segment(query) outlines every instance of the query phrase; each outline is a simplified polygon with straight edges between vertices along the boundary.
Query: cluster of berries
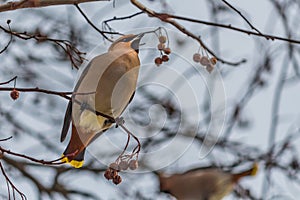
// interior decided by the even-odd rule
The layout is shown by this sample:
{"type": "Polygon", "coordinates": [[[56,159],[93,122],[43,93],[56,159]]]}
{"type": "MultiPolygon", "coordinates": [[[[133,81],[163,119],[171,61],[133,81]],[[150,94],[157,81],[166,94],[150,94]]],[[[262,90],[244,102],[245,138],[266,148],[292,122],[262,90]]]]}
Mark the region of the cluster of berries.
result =
{"type": "Polygon", "coordinates": [[[193,58],[194,62],[199,63],[204,67],[205,67],[208,72],[211,73],[213,70],[217,62],[217,59],[215,57],[209,58],[208,56],[204,56],[199,53],[195,53],[193,56],[193,58]]]}
{"type": "Polygon", "coordinates": [[[157,49],[159,50],[161,55],[160,57],[156,57],[154,61],[157,66],[159,66],[164,62],[168,62],[169,60],[169,56],[167,56],[171,53],[171,49],[167,46],[166,48],[167,37],[162,35],[160,35],[159,38],[158,37],[160,43],[157,45],[157,49]]]}
{"type": "Polygon", "coordinates": [[[138,168],[138,161],[136,160],[130,160],[129,162],[125,160],[121,160],[118,164],[118,162],[111,163],[107,170],[105,171],[104,176],[107,180],[112,180],[114,184],[118,185],[118,184],[122,182],[122,178],[121,177],[118,173],[118,172],[126,170],[129,168],[130,170],[134,170],[138,168]]]}

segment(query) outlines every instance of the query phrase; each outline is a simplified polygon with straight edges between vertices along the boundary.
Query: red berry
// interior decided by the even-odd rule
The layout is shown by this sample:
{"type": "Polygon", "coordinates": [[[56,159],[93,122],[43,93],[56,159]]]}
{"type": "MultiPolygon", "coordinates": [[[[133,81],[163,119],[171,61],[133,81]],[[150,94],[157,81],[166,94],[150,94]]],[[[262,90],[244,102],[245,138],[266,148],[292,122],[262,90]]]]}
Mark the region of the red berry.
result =
{"type": "Polygon", "coordinates": [[[122,182],[122,180],[121,176],[118,175],[113,178],[113,183],[117,185],[122,182]]]}
{"type": "Polygon", "coordinates": [[[129,168],[132,170],[134,170],[138,168],[138,161],[136,160],[131,160],[129,163],[129,168]]]}
{"type": "Polygon", "coordinates": [[[123,170],[127,170],[129,165],[128,166],[128,162],[126,161],[121,161],[119,164],[120,169],[123,170]]]}
{"type": "Polygon", "coordinates": [[[200,64],[204,66],[207,66],[209,63],[210,65],[208,57],[204,56],[202,56],[200,60],[200,64]]]}
{"type": "Polygon", "coordinates": [[[156,58],[155,59],[155,63],[157,66],[161,65],[163,61],[162,62],[162,58],[158,57],[156,58]]]}
{"type": "Polygon", "coordinates": [[[168,47],[166,48],[163,49],[163,50],[165,54],[169,55],[171,53],[171,49],[168,47]]]}
{"type": "Polygon", "coordinates": [[[200,62],[201,58],[201,55],[199,53],[195,53],[193,56],[193,58],[194,62],[198,62],[196,63],[200,62]]]}
{"type": "Polygon", "coordinates": [[[108,180],[112,179],[113,177],[111,175],[111,171],[108,169],[107,169],[104,174],[104,177],[108,180]]]}
{"type": "Polygon", "coordinates": [[[166,43],[167,38],[164,36],[160,36],[159,38],[159,42],[162,43],[166,43]]]}
{"type": "Polygon", "coordinates": [[[165,47],[166,46],[162,43],[161,43],[157,45],[158,50],[162,51],[165,47]]]}
{"type": "Polygon", "coordinates": [[[210,60],[211,64],[216,65],[217,61],[218,60],[214,57],[210,58],[210,60]]]}
{"type": "Polygon", "coordinates": [[[118,171],[115,170],[111,170],[111,175],[114,179],[114,177],[118,176],[118,171]]]}
{"type": "Polygon", "coordinates": [[[209,65],[206,65],[206,70],[210,73],[213,71],[214,67],[215,66],[211,64],[207,64],[209,65]]]}
{"type": "Polygon", "coordinates": [[[169,61],[169,59],[168,55],[163,55],[161,59],[162,59],[163,62],[165,62],[169,61]]]}
{"type": "Polygon", "coordinates": [[[115,170],[119,170],[119,165],[116,163],[111,163],[109,167],[111,169],[115,170]]]}
{"type": "Polygon", "coordinates": [[[19,91],[15,89],[13,89],[10,94],[11,98],[14,100],[18,99],[19,97],[19,91]]]}

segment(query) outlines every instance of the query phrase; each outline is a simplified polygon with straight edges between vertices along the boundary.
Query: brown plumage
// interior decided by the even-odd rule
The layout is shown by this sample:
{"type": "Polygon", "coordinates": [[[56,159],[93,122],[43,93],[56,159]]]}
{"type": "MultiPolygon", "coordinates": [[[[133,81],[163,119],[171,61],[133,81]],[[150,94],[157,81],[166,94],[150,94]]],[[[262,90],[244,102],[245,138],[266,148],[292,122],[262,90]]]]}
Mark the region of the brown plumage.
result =
{"type": "Polygon", "coordinates": [[[140,63],[138,56],[138,49],[140,40],[143,35],[137,35],[129,34],[121,37],[112,44],[107,52],[94,58],[83,71],[81,76],[76,85],[72,98],[72,102],[69,102],[64,120],[61,137],[61,141],[65,140],[71,121],[72,123],[72,133],[70,141],[63,155],[62,161],[69,163],[75,167],[81,167],[83,163],[85,148],[106,130],[112,126],[111,120],[94,112],[94,110],[112,118],[116,118],[120,116],[132,98],[135,92],[140,63]]]}
{"type": "Polygon", "coordinates": [[[233,174],[216,169],[199,169],[191,170],[182,174],[176,174],[169,176],[165,176],[159,173],[160,191],[169,193],[173,196],[180,200],[220,200],[227,195],[232,191],[234,186],[242,177],[249,176],[254,176],[257,171],[257,165],[255,164],[252,168],[237,174],[233,174]]]}

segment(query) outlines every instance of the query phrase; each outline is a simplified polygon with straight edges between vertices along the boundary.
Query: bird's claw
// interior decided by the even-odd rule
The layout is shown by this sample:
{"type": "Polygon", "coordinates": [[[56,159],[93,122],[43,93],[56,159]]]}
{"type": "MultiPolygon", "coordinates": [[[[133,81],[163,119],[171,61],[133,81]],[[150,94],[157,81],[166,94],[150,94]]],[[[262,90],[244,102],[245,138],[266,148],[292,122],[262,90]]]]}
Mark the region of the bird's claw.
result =
{"type": "Polygon", "coordinates": [[[125,122],[124,118],[122,117],[118,117],[115,119],[116,127],[117,128],[119,126],[124,124],[125,122]]]}

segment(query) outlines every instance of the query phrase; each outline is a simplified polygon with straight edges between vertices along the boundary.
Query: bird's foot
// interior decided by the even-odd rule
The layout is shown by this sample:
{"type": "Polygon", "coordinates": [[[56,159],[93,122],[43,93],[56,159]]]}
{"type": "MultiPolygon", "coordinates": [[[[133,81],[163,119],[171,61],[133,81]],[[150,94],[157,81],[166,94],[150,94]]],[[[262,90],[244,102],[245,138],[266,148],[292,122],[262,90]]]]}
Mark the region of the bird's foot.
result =
{"type": "Polygon", "coordinates": [[[116,127],[117,128],[119,126],[124,124],[125,122],[124,118],[122,117],[118,117],[115,119],[116,127]]]}

